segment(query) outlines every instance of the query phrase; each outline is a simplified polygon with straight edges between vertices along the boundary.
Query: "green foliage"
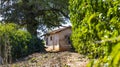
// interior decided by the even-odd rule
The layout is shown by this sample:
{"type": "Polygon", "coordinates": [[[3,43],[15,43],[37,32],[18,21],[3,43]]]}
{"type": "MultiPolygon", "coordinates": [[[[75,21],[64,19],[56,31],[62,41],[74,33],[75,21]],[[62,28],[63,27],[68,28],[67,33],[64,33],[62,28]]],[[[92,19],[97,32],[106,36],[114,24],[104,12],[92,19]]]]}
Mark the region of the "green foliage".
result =
{"type": "Polygon", "coordinates": [[[3,18],[3,21],[8,22],[13,22],[21,25],[25,25],[27,26],[27,30],[32,34],[35,34],[36,36],[36,31],[40,24],[40,26],[43,26],[39,28],[42,29],[44,26],[48,28],[58,27],[59,26],[63,24],[61,23],[65,23],[65,19],[70,17],[67,15],[69,14],[68,7],[68,1],[70,0],[43,0],[45,1],[41,0],[2,0],[0,6],[4,6],[2,7],[0,7],[1,11],[1,14],[3,18]]]}
{"type": "MultiPolygon", "coordinates": [[[[13,59],[22,57],[37,51],[43,51],[44,49],[43,41],[39,39],[38,39],[30,34],[30,33],[24,30],[22,30],[21,31],[20,26],[17,25],[12,23],[8,23],[10,24],[0,24],[0,44],[2,44],[2,49],[0,49],[0,52],[2,52],[2,55],[7,53],[5,52],[4,48],[5,49],[9,47],[11,47],[10,51],[9,49],[8,51],[10,52],[12,57],[13,57],[13,59]],[[7,47],[6,47],[5,46],[7,42],[7,47]]],[[[1,56],[3,57],[5,56],[3,56],[1,56]]]]}
{"type": "Polygon", "coordinates": [[[12,58],[11,51],[12,46],[11,46],[10,42],[11,44],[11,38],[10,38],[15,32],[13,31],[16,31],[17,27],[15,24],[7,24],[9,25],[4,24],[0,24],[0,56],[3,58],[3,62],[4,64],[9,62],[10,63],[12,58]],[[8,62],[8,60],[9,60],[9,61],[8,62]]]}
{"type": "Polygon", "coordinates": [[[12,40],[11,38],[12,42],[11,41],[12,48],[12,52],[14,57],[18,58],[22,56],[28,55],[28,43],[29,45],[31,38],[32,40],[32,36],[30,35],[31,34],[27,32],[22,30],[18,30],[14,33],[16,34],[13,34],[12,38],[11,36],[12,40]]]}
{"type": "Polygon", "coordinates": [[[73,45],[76,51],[78,51],[80,53],[88,55],[91,58],[96,58],[102,56],[109,55],[112,50],[112,47],[116,45],[119,41],[120,27],[120,4],[119,6],[120,1],[116,0],[71,0],[69,1],[70,5],[69,7],[70,13],[70,18],[72,25],[72,35],[71,40],[72,38],[73,45]]]}
{"type": "Polygon", "coordinates": [[[45,51],[44,48],[44,44],[43,40],[41,40],[34,36],[32,36],[32,38],[29,43],[28,46],[28,53],[31,53],[41,51],[41,52],[45,51]]]}
{"type": "Polygon", "coordinates": [[[97,60],[92,61],[86,66],[89,67],[119,67],[120,65],[120,43],[118,43],[118,44],[114,46],[112,52],[111,51],[110,55],[106,56],[103,57],[105,58],[100,58],[97,60]]]}

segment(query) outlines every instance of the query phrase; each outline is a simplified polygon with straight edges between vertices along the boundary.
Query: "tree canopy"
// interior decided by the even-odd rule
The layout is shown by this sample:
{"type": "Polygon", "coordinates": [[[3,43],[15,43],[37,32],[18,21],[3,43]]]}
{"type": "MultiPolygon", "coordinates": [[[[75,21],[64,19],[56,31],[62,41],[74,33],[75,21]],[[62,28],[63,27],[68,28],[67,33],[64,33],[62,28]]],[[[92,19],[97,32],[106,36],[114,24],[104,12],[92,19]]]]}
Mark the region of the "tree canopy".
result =
{"type": "Polygon", "coordinates": [[[36,34],[36,30],[40,24],[41,27],[42,26],[46,26],[48,28],[61,26],[62,23],[65,23],[65,19],[69,19],[68,13],[69,14],[68,8],[69,2],[68,4],[68,0],[2,0],[1,3],[0,8],[1,6],[1,12],[3,19],[2,21],[9,22],[13,22],[21,25],[25,25],[26,26],[28,31],[32,34],[36,34]]]}

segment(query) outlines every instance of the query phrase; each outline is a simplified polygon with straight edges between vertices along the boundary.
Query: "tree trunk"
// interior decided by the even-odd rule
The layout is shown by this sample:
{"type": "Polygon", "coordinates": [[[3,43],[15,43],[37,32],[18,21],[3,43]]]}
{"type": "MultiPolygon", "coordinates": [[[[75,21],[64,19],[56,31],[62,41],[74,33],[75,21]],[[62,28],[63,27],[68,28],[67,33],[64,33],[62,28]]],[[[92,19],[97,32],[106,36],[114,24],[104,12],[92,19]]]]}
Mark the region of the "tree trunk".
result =
{"type": "Polygon", "coordinates": [[[35,26],[31,24],[27,24],[27,31],[32,35],[37,37],[37,26],[35,26]]]}
{"type": "Polygon", "coordinates": [[[39,23],[36,23],[38,22],[34,19],[36,18],[30,15],[29,19],[28,17],[26,21],[27,23],[27,31],[32,35],[36,37],[37,37],[37,30],[39,23]]]}

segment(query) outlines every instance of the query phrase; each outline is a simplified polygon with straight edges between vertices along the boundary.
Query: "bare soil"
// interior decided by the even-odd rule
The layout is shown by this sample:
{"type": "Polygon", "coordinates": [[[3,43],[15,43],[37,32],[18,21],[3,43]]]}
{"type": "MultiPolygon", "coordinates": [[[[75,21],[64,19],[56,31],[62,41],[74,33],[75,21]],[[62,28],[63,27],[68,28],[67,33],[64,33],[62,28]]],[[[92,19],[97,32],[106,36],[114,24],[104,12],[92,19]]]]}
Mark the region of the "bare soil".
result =
{"type": "Polygon", "coordinates": [[[89,61],[89,59],[88,59],[84,56],[74,52],[70,52],[66,51],[64,52],[50,53],[35,53],[24,58],[19,59],[14,63],[6,65],[4,65],[0,66],[1,67],[86,67],[86,66],[89,61]]]}

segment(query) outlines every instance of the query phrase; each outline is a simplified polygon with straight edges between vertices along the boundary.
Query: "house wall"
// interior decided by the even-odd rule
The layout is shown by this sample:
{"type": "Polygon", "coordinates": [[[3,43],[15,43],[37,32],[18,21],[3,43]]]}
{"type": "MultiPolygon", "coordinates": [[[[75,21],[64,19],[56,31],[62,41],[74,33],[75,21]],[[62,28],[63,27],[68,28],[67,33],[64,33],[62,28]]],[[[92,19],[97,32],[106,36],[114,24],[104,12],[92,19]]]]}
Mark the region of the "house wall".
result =
{"type": "Polygon", "coordinates": [[[46,37],[47,39],[48,37],[48,44],[46,44],[46,47],[49,47],[45,50],[50,51],[59,51],[59,37],[58,33],[54,34],[53,34],[46,37]],[[52,41],[51,39],[52,36],[52,41]]]}
{"type": "Polygon", "coordinates": [[[71,46],[68,42],[68,40],[64,37],[69,36],[70,36],[70,35],[72,32],[70,28],[69,28],[65,30],[60,32],[59,35],[60,38],[59,39],[60,51],[68,50],[72,47],[71,46]]]}
{"type": "Polygon", "coordinates": [[[56,51],[54,52],[58,51],[62,51],[69,50],[71,47],[70,43],[69,45],[67,39],[65,39],[66,34],[67,35],[70,35],[72,32],[70,28],[67,29],[57,33],[46,36],[45,35],[45,39],[48,38],[48,44],[46,44],[46,48],[47,46],[46,51],[53,51],[51,52],[56,51]],[[52,36],[52,41],[51,39],[52,36]]]}

